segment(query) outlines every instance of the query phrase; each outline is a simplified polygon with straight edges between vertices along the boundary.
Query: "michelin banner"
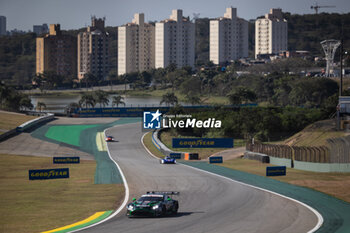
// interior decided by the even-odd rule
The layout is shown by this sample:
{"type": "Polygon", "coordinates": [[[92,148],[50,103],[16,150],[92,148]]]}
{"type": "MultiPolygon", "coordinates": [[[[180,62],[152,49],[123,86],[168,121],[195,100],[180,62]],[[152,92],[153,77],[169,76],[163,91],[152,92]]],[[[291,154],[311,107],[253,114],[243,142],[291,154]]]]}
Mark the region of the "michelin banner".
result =
{"type": "Polygon", "coordinates": [[[232,138],[173,138],[172,143],[173,148],[233,148],[234,146],[234,139],[232,138]]]}

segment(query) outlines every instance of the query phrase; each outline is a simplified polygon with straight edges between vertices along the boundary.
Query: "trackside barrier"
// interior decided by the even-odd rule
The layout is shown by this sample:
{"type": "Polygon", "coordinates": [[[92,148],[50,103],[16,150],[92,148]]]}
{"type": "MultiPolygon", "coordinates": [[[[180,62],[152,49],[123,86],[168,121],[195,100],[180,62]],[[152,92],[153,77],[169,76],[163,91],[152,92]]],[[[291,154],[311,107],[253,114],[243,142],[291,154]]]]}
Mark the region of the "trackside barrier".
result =
{"type": "Polygon", "coordinates": [[[331,156],[329,148],[325,146],[317,147],[303,147],[283,145],[268,144],[264,144],[259,142],[252,143],[248,142],[246,145],[246,150],[252,152],[264,154],[269,156],[278,158],[291,159],[297,161],[307,162],[322,163],[331,163],[330,158],[331,156]],[[294,153],[294,158],[293,156],[294,153]]]}
{"type": "Polygon", "coordinates": [[[252,160],[256,160],[261,162],[264,163],[270,163],[270,157],[267,155],[261,153],[246,151],[244,154],[244,158],[252,160]]]}
{"type": "Polygon", "coordinates": [[[54,114],[48,114],[48,115],[34,119],[24,123],[23,124],[0,135],[0,142],[6,139],[16,135],[24,131],[33,127],[38,124],[54,119],[54,114]]]}
{"type": "Polygon", "coordinates": [[[246,149],[247,151],[245,155],[246,158],[258,157],[262,158],[262,155],[268,156],[271,164],[292,167],[296,169],[317,172],[350,172],[350,135],[345,137],[328,139],[327,141],[329,146],[313,147],[302,147],[283,145],[264,144],[257,142],[253,144],[249,143],[246,144],[246,149]]]}
{"type": "Polygon", "coordinates": [[[16,128],[16,131],[19,132],[24,132],[24,131],[36,126],[47,121],[53,120],[55,115],[50,113],[46,115],[26,122],[16,128]]]}
{"type": "Polygon", "coordinates": [[[152,132],[152,142],[157,149],[163,154],[177,159],[194,160],[198,160],[199,158],[199,157],[198,153],[180,152],[176,152],[171,150],[162,143],[159,138],[159,133],[161,129],[157,130],[152,132]]]}

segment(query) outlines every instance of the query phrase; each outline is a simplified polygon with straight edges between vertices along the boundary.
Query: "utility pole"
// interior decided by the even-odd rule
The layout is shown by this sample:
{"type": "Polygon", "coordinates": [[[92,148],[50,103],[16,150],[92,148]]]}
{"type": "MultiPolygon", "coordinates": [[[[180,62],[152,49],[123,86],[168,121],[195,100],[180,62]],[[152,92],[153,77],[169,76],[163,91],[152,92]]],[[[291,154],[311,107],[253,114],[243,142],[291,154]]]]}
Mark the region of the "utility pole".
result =
{"type": "Polygon", "coordinates": [[[343,82],[343,27],[344,23],[342,19],[341,33],[341,37],[340,54],[340,81],[339,96],[342,96],[343,82]]]}

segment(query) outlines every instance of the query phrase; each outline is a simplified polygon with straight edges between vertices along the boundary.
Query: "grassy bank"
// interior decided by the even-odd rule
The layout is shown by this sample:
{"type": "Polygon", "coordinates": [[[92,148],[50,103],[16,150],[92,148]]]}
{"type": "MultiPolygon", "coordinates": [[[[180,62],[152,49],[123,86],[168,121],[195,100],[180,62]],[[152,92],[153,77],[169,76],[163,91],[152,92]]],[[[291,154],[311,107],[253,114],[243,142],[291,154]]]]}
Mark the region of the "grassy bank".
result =
{"type": "Polygon", "coordinates": [[[13,129],[22,124],[30,120],[37,118],[37,116],[30,116],[22,114],[0,111],[0,134],[1,134],[9,130],[13,129]]]}
{"type": "Polygon", "coordinates": [[[120,203],[124,195],[124,189],[123,185],[109,184],[98,185],[94,184],[94,176],[96,165],[96,161],[81,161],[81,163],[76,165],[52,165],[52,158],[46,158],[0,154],[0,215],[2,216],[0,220],[0,232],[38,232],[64,226],[84,219],[99,211],[103,211],[115,209],[120,203]],[[70,179],[65,179],[34,181],[28,181],[28,169],[38,169],[57,168],[68,167],[70,172],[70,179]]]}
{"type": "MultiPolygon", "coordinates": [[[[284,182],[313,189],[327,194],[343,200],[349,202],[350,202],[350,173],[320,173],[304,171],[288,168],[287,169],[287,176],[273,177],[271,178],[284,182]]],[[[266,167],[272,164],[264,164],[257,161],[249,160],[241,158],[231,160],[225,161],[221,166],[257,175],[264,176],[266,175],[266,167]]],[[[148,133],[144,138],[144,143],[147,148],[156,156],[161,157],[162,155],[152,143],[151,140],[151,133],[148,133]]],[[[207,154],[211,154],[211,149],[203,149],[202,153],[207,154]],[[204,150],[208,150],[205,153],[204,150]]]]}
{"type": "Polygon", "coordinates": [[[342,137],[348,135],[346,132],[337,130],[335,118],[331,120],[318,121],[308,126],[304,129],[291,137],[285,140],[283,143],[291,146],[323,146],[327,145],[327,139],[332,138],[342,137]]]}

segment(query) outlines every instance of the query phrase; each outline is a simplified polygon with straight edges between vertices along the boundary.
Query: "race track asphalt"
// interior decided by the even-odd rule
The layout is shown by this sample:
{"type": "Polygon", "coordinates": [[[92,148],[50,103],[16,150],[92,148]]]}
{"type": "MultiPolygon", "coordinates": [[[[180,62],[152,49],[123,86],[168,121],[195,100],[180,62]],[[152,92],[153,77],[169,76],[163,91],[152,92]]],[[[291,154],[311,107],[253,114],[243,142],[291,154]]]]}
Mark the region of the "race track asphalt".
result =
{"type": "Polygon", "coordinates": [[[179,215],[159,218],[127,218],[124,210],[115,217],[99,225],[82,231],[83,232],[127,232],[134,233],[140,232],[144,233],[181,232],[191,233],[214,232],[222,233],[231,232],[239,232],[246,233],[250,232],[269,233],[279,232],[288,233],[309,232],[317,223],[317,216],[307,208],[291,200],[216,176],[196,170],[183,165],[161,165],[158,160],[149,155],[141,143],[142,132],[140,123],[119,125],[108,130],[107,134],[115,137],[115,142],[107,143],[113,158],[119,165],[124,173],[130,189],[130,199],[139,196],[147,191],[180,191],[180,196],[173,198],[179,200],[179,215]]]}

